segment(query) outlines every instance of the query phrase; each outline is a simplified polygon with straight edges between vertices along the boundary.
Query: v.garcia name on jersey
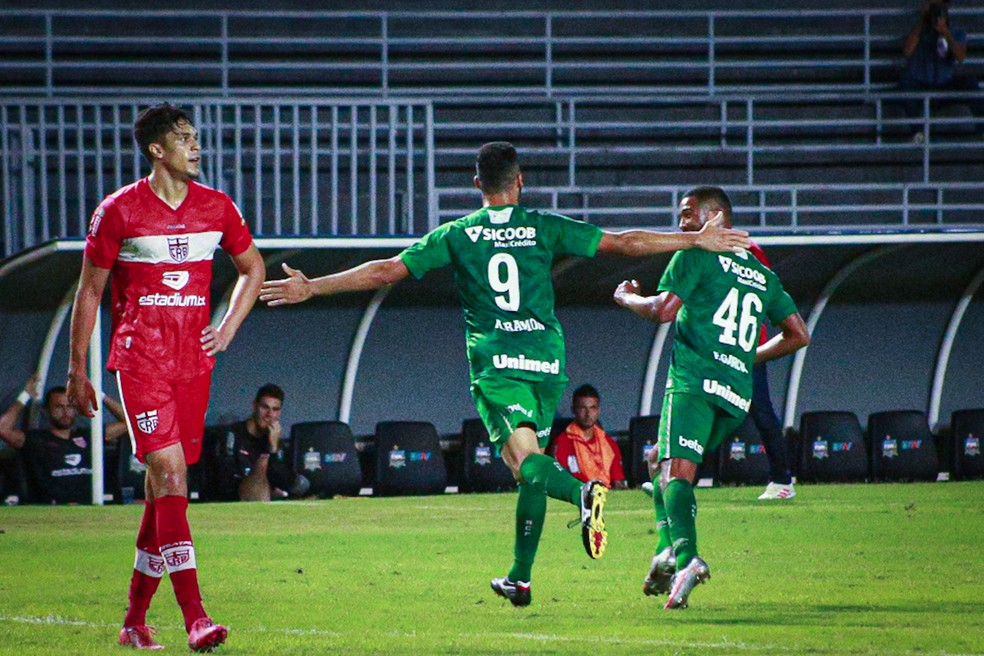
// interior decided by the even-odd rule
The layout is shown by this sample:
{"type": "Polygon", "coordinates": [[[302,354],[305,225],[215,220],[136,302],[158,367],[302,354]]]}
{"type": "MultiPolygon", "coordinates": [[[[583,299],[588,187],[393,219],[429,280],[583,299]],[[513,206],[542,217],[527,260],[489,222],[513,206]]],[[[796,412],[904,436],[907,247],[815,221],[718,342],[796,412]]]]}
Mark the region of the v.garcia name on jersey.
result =
{"type": "Polygon", "coordinates": [[[725,354],[714,351],[713,356],[715,360],[742,373],[748,373],[745,363],[737,357],[731,354],[725,354]]]}
{"type": "Polygon", "coordinates": [[[537,231],[535,226],[524,226],[500,228],[491,228],[475,225],[465,228],[465,232],[472,242],[477,244],[479,240],[486,241],[492,241],[495,248],[505,248],[528,247],[537,245],[537,231]]]}

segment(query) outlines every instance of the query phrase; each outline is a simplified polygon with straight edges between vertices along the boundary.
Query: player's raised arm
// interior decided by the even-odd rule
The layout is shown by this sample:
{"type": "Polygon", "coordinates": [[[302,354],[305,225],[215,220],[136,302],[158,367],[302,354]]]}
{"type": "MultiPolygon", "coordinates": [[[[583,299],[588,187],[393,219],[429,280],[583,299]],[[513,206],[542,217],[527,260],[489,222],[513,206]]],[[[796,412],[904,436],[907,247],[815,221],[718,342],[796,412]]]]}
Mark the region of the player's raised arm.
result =
{"type": "Polygon", "coordinates": [[[375,290],[402,280],[411,274],[399,255],[388,259],[373,260],[341,272],[310,279],[300,270],[291,268],[285,263],[281,265],[288,277],[284,279],[266,281],[262,286],[259,299],[273,306],[298,303],[303,302],[316,295],[331,295],[339,293],[375,290]]]}
{"type": "Polygon", "coordinates": [[[810,343],[811,337],[807,326],[799,313],[794,313],[778,324],[782,332],[757,348],[754,364],[758,365],[790,354],[801,348],[805,347],[810,343]]]}
{"type": "Polygon", "coordinates": [[[631,230],[620,232],[604,232],[597,251],[632,256],[643,256],[666,252],[689,249],[694,247],[717,252],[736,252],[748,248],[751,243],[747,232],[724,227],[724,218],[720,214],[705,224],[700,231],[667,233],[645,230],[631,230]]]}
{"type": "Polygon", "coordinates": [[[666,292],[653,296],[644,297],[639,294],[641,287],[637,280],[626,280],[619,284],[613,296],[614,300],[617,304],[630,310],[642,318],[659,323],[666,323],[674,320],[679,310],[682,306],[682,300],[674,294],[666,292]]]}

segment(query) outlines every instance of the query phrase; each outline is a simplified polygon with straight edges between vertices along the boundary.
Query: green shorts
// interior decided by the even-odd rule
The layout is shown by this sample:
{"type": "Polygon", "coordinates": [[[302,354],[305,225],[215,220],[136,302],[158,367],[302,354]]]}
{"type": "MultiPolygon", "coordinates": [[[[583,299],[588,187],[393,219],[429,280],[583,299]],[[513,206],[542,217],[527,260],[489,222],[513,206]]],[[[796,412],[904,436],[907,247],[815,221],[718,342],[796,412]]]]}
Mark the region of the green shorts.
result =
{"type": "Polygon", "coordinates": [[[492,443],[501,448],[512,433],[524,422],[535,427],[539,446],[544,449],[549,441],[551,428],[558,404],[566,387],[567,380],[532,381],[503,377],[486,377],[472,383],[471,392],[478,413],[489,433],[492,443]]]}
{"type": "Polygon", "coordinates": [[[698,464],[702,462],[705,451],[715,449],[741,426],[745,415],[737,417],[702,395],[682,392],[666,393],[663,401],[658,432],[658,456],[660,461],[670,458],[684,459],[698,464]]]}

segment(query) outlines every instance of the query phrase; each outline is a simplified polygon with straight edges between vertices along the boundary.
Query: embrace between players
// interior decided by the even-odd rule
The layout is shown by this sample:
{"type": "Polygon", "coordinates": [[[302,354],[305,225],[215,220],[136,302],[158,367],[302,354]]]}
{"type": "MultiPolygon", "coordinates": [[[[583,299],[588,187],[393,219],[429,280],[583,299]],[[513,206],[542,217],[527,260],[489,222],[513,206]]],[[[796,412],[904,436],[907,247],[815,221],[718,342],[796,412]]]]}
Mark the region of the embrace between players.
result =
{"type": "Polygon", "coordinates": [[[90,417],[97,402],[84,365],[100,298],[111,273],[113,328],[107,369],[115,373],[135,454],[148,465],[146,498],[120,643],[140,649],[160,649],[145,615],[164,571],[170,576],[194,651],[209,651],[226,640],[227,629],[211,620],[202,607],[192,539],[187,520],[187,466],[198,460],[215,354],[226,349],[257,298],[273,306],[302,302],[314,296],[375,289],[452,265],[464,313],[472,395],[476,409],[518,483],[514,561],[506,576],[491,580],[491,589],[517,606],[530,605],[532,568],[550,496],[580,508],[583,546],[591,559],[603,556],[607,543],[604,516],[607,489],[598,480],[583,484],[543,452],[557,406],[567,383],[563,331],[555,315],[550,265],[558,254],[591,257],[600,252],[640,257],[676,250],[654,296],[642,298],[637,281],[622,282],[614,301],[657,323],[676,320],[677,331],[656,448],[650,461],[659,543],[643,588],[646,594],[670,594],[666,608],[684,607],[694,586],[710,577],[709,569],[697,552],[693,486],[704,449],[713,449],[739,425],[749,406],[752,366],[787,354],[809,343],[809,332],[775,274],[748,254],[748,234],[730,229],[730,203],[722,190],[704,186],[687,193],[680,205],[681,232],[627,231],[615,233],[549,212],[528,209],[520,204],[523,180],[516,151],[508,142],[486,143],[478,152],[474,182],[482,197],[482,209],[433,230],[396,257],[371,261],[338,273],[312,278],[284,264],[287,279],[264,282],[265,267],[238,209],[226,195],[198,183],[201,153],[194,125],[180,109],[165,103],[143,111],[134,125],[135,140],[152,167],[151,175],[108,196],[95,211],[89,230],[72,320],[68,394],[80,412],[90,417]],[[217,327],[210,326],[207,302],[213,252],[220,247],[231,256],[239,275],[228,309],[217,327]],[[780,327],[782,333],[758,347],[758,332],[764,317],[780,327]],[[494,326],[531,320],[543,325],[542,331],[506,332],[494,326]],[[526,237],[509,241],[495,239],[502,228],[526,237]]]}

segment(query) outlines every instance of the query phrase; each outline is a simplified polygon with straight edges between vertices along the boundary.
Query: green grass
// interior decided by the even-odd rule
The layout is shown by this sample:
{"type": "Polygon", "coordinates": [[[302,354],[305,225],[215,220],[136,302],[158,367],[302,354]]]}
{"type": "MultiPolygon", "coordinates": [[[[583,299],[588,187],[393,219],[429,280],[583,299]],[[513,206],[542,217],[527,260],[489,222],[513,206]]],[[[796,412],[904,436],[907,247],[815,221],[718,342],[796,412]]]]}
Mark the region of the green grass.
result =
{"type": "MultiPolygon", "coordinates": [[[[660,601],[642,596],[641,585],[655,543],[651,502],[639,491],[613,491],[608,509],[609,549],[602,561],[590,561],[582,551],[579,531],[565,526],[575,509],[552,500],[534,575],[533,606],[518,610],[490,592],[488,579],[504,574],[511,560],[514,495],[502,494],[261,504],[193,505],[190,510],[207,610],[231,629],[225,654],[766,654],[984,654],[984,482],[895,485],[803,486],[791,502],[757,502],[758,487],[698,490],[700,551],[712,568],[713,580],[695,590],[687,611],[665,612],[660,601]]],[[[121,654],[115,640],[124,611],[140,505],[103,507],[12,507],[0,511],[0,654],[121,654]]],[[[184,653],[185,636],[169,584],[164,582],[149,613],[170,653],[184,653]]]]}

